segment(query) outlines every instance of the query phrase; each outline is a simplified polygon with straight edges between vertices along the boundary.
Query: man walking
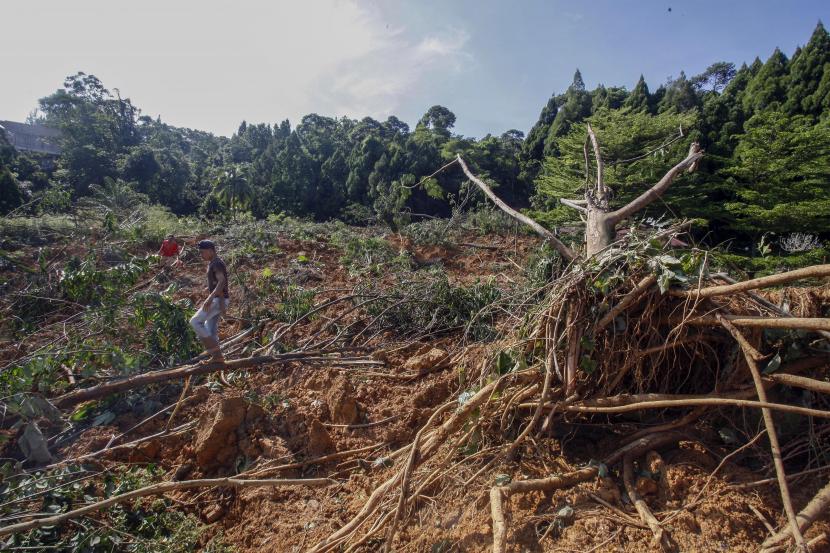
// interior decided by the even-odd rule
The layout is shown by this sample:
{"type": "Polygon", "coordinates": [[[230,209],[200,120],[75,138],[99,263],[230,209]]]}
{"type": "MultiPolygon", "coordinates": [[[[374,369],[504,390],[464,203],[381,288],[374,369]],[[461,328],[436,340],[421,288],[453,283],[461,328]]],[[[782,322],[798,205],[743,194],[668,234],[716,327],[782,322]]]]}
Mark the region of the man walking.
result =
{"type": "Polygon", "coordinates": [[[207,298],[196,313],[190,320],[191,325],[210,356],[213,362],[224,363],[224,359],[220,347],[218,337],[218,325],[220,317],[226,312],[229,301],[228,280],[227,267],[221,258],[217,256],[215,244],[209,240],[203,240],[198,243],[198,247],[203,260],[208,261],[207,272],[207,283],[209,294],[207,298]]]}

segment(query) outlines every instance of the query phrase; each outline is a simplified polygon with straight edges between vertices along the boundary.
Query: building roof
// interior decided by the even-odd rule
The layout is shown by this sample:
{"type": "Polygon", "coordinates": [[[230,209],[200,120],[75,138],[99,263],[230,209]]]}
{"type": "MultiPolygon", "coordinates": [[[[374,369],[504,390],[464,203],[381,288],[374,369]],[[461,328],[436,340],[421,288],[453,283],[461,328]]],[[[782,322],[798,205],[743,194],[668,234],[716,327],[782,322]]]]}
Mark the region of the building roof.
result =
{"type": "Polygon", "coordinates": [[[40,125],[32,125],[10,121],[0,120],[0,126],[5,130],[9,141],[17,150],[21,151],[41,153],[55,155],[60,155],[61,152],[59,144],[59,140],[61,136],[60,130],[40,125]]]}

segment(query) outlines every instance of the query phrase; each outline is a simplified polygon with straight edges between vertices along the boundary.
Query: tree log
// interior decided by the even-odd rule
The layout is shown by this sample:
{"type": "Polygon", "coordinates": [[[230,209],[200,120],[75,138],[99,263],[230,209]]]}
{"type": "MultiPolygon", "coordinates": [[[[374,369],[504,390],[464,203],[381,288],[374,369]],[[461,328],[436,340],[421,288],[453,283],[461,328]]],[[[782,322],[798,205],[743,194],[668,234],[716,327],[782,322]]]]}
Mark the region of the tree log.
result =
{"type": "Polygon", "coordinates": [[[225,487],[300,486],[322,487],[337,483],[335,480],[325,478],[313,479],[278,479],[256,480],[243,480],[232,478],[217,478],[213,479],[192,480],[177,482],[164,482],[148,486],[64,513],[26,522],[0,527],[0,537],[12,534],[24,532],[37,528],[56,525],[72,519],[134,499],[152,495],[160,495],[168,492],[203,487],[225,487]]]}
{"type": "MultiPolygon", "coordinates": [[[[250,357],[222,363],[206,363],[195,365],[189,365],[158,371],[148,372],[102,384],[70,392],[56,398],[52,402],[59,407],[68,407],[89,400],[163,381],[179,379],[226,370],[249,370],[263,365],[295,361],[316,362],[327,362],[333,364],[354,362],[356,359],[341,359],[325,356],[315,352],[297,352],[268,356],[250,357]]],[[[382,364],[381,362],[373,360],[357,360],[369,364],[382,364]]]]}

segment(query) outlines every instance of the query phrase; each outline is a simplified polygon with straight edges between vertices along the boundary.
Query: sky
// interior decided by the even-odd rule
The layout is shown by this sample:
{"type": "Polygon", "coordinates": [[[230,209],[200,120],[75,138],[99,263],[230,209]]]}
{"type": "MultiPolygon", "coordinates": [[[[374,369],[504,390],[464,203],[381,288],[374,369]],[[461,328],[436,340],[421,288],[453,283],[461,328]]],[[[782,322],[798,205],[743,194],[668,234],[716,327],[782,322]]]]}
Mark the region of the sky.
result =
{"type": "Polygon", "coordinates": [[[806,43],[819,19],[830,24],[830,3],[826,0],[623,1],[496,0],[271,0],[267,1],[153,0],[131,3],[114,0],[0,0],[0,119],[23,121],[37,106],[37,100],[61,87],[64,78],[79,71],[96,75],[107,88],[131,99],[144,113],[175,125],[231,136],[242,121],[274,123],[288,118],[295,126],[305,114],[383,119],[393,114],[413,126],[430,105],[442,104],[457,114],[455,133],[476,137],[517,129],[527,133],[551,95],[565,91],[578,67],[589,89],[599,84],[632,88],[642,73],[652,90],[681,71],[692,77],[717,60],[749,64],[757,55],[764,61],[777,46],[789,57],[798,45],[806,43]]]}

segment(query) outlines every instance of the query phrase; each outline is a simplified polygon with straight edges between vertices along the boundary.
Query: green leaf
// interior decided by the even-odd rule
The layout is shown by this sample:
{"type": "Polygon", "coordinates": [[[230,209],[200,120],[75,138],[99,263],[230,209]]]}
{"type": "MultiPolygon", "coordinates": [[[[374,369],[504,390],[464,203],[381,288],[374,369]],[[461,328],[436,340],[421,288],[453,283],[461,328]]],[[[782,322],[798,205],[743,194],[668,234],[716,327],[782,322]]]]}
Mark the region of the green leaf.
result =
{"type": "Polygon", "coordinates": [[[597,366],[597,362],[589,356],[585,355],[580,358],[580,368],[588,374],[592,374],[596,370],[597,366]]]}
{"type": "Polygon", "coordinates": [[[504,486],[510,483],[512,480],[511,476],[507,474],[497,474],[494,479],[494,484],[497,486],[504,486]]]}
{"type": "Polygon", "coordinates": [[[499,375],[503,375],[512,370],[515,364],[511,356],[505,351],[501,351],[497,358],[496,365],[496,369],[499,375]]]}
{"type": "Polygon", "coordinates": [[[782,360],[780,354],[777,353],[767,364],[763,370],[763,374],[770,374],[776,371],[781,365],[782,360]]]}
{"type": "Polygon", "coordinates": [[[657,257],[657,259],[661,264],[668,265],[680,265],[682,261],[670,255],[662,255],[657,257]]]}

